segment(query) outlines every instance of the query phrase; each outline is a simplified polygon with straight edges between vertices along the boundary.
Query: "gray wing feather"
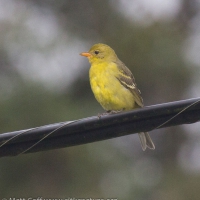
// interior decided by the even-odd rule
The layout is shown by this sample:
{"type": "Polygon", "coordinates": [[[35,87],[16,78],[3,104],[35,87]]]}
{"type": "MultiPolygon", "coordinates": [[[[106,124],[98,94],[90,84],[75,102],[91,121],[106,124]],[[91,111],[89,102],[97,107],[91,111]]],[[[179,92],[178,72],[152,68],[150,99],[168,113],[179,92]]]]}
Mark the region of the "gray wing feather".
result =
{"type": "Polygon", "coordinates": [[[130,91],[133,95],[136,102],[139,107],[143,107],[143,99],[142,99],[140,90],[138,89],[134,78],[133,75],[130,70],[126,67],[124,63],[119,60],[116,63],[120,72],[122,73],[117,77],[121,84],[125,87],[130,90],[130,91]]]}

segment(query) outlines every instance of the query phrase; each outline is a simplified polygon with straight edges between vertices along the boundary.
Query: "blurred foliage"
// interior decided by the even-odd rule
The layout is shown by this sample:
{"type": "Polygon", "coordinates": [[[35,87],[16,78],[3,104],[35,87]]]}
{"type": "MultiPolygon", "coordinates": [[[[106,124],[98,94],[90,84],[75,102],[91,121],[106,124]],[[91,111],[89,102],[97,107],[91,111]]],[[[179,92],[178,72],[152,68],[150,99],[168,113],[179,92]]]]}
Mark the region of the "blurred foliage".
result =
{"type": "MultiPolygon", "coordinates": [[[[198,187],[200,180],[199,170],[192,173],[180,167],[181,148],[191,139],[185,136],[186,130],[178,127],[153,131],[152,136],[156,145],[156,150],[143,152],[140,147],[138,136],[134,135],[60,150],[23,155],[11,158],[2,158],[0,165],[0,186],[1,190],[0,197],[30,198],[36,198],[40,196],[44,198],[66,198],[70,197],[81,198],[104,198],[108,197],[122,199],[136,199],[140,200],[163,199],[199,199],[199,192],[198,187]]],[[[183,45],[188,36],[191,20],[200,12],[195,6],[195,0],[183,0],[176,18],[171,21],[155,21],[145,26],[124,17],[123,13],[115,9],[119,5],[119,1],[84,0],[86,1],[54,0],[21,0],[17,5],[25,12],[21,14],[25,18],[27,14],[26,8],[37,11],[36,13],[55,17],[64,34],[89,46],[99,42],[105,43],[114,48],[118,56],[132,71],[141,90],[146,105],[161,103],[183,99],[191,88],[192,81],[196,72],[190,63],[185,61],[183,53],[183,45]]],[[[13,55],[12,48],[5,46],[4,37],[0,36],[0,68],[1,72],[0,77],[0,108],[1,112],[0,121],[2,133],[22,129],[63,121],[72,120],[98,114],[103,111],[94,98],[89,86],[88,75],[89,64],[83,60],[79,67],[81,72],[75,76],[73,80],[62,87],[63,91],[50,90],[40,82],[31,80],[20,73],[16,60],[12,60],[10,55],[13,55]]],[[[21,44],[22,48],[31,42],[37,51],[37,46],[34,40],[27,34],[21,44]]],[[[10,26],[9,22],[1,19],[0,24],[5,29],[0,29],[5,35],[10,26]]],[[[25,34],[20,22],[14,20],[13,23],[15,28],[25,34]]],[[[43,48],[38,47],[38,54],[49,51],[54,45],[43,48]]],[[[17,47],[20,37],[15,36],[15,31],[11,30],[17,47]]],[[[80,51],[88,51],[80,43],[80,51]]],[[[72,73],[69,68],[62,73],[72,73]]],[[[34,28],[37,33],[37,23],[34,28]]],[[[73,65],[73,61],[67,64],[73,65]]],[[[58,40],[61,35],[57,34],[58,40]]]]}

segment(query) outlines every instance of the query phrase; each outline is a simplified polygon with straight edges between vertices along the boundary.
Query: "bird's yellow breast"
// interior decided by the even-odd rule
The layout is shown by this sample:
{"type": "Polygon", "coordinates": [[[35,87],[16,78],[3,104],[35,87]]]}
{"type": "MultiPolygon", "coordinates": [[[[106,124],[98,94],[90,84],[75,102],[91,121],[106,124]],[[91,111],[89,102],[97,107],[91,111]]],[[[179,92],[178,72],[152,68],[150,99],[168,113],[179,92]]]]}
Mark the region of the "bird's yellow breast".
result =
{"type": "Polygon", "coordinates": [[[133,109],[135,106],[135,101],[133,96],[131,92],[121,84],[117,78],[119,75],[119,71],[116,64],[114,63],[109,63],[101,62],[103,63],[96,64],[92,64],[90,70],[89,74],[90,78],[90,82],[92,90],[97,100],[105,110],[115,110],[113,111],[129,110],[133,109]]]}

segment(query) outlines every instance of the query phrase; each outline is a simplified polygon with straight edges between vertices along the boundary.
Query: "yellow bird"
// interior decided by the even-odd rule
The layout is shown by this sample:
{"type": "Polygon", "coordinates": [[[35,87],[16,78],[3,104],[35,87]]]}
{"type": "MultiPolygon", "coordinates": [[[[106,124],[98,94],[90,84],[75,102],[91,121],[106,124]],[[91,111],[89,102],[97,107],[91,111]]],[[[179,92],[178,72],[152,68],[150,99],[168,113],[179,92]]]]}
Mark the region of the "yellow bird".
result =
{"type": "MultiPolygon", "coordinates": [[[[94,45],[90,48],[89,52],[84,52],[79,55],[87,57],[91,65],[89,73],[90,83],[92,90],[96,99],[107,112],[117,112],[126,110],[130,110],[142,107],[144,106],[140,91],[137,87],[135,80],[131,72],[125,65],[117,56],[114,50],[110,47],[108,45],[99,43],[94,45]]],[[[139,136],[141,143],[142,149],[146,150],[147,147],[151,149],[155,149],[154,143],[147,132],[140,132],[139,136]]]]}

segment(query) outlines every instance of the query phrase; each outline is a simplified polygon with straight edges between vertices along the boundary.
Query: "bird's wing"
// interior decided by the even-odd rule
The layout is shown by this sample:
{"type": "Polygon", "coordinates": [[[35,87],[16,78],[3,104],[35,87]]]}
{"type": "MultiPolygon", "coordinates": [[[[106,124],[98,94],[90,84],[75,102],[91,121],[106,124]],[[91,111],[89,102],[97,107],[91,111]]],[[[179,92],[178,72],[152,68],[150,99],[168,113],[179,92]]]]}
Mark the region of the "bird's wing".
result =
{"type": "Polygon", "coordinates": [[[135,100],[138,105],[138,106],[143,107],[143,99],[142,99],[140,90],[138,89],[134,78],[133,75],[130,70],[126,67],[124,63],[119,60],[116,63],[118,68],[120,72],[117,78],[124,87],[130,90],[131,94],[132,93],[135,100]]]}

